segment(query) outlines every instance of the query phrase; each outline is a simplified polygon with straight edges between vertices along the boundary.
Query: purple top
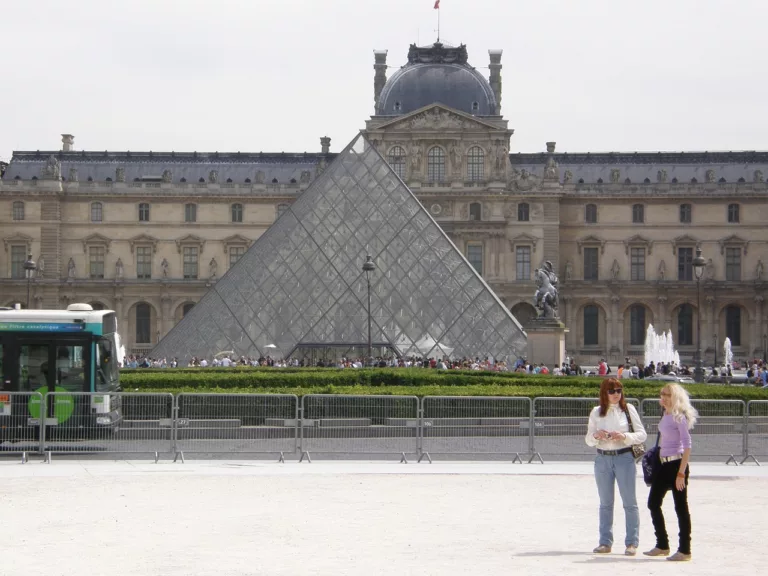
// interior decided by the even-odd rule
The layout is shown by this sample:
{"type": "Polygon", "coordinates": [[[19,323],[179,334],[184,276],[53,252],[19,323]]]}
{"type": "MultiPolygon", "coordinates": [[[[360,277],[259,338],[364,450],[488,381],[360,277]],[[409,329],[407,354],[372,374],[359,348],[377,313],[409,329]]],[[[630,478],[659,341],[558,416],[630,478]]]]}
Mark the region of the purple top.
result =
{"type": "Polygon", "coordinates": [[[680,422],[677,422],[671,414],[665,414],[662,418],[659,424],[659,429],[661,433],[660,448],[660,457],[667,457],[683,453],[685,449],[690,449],[692,446],[691,436],[689,431],[686,416],[682,416],[680,422]]]}

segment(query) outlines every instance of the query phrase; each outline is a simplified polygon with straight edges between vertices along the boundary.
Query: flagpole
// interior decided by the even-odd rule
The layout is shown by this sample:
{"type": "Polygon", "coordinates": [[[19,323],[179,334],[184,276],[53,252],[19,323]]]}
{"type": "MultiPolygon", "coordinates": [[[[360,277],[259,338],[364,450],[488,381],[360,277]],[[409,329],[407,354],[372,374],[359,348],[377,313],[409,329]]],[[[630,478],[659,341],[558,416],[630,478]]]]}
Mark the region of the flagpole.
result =
{"type": "Polygon", "coordinates": [[[438,16],[438,30],[437,41],[439,44],[440,40],[440,8],[438,4],[438,10],[437,8],[438,16]]]}

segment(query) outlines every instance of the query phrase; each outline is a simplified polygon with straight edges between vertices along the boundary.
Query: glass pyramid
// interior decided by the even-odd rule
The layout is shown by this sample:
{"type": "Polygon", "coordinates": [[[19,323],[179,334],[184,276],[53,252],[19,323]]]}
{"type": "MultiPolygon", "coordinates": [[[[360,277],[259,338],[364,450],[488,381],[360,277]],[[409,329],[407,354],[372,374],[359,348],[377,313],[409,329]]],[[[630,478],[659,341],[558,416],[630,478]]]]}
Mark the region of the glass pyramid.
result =
{"type": "Polygon", "coordinates": [[[150,355],[156,358],[177,357],[183,366],[194,356],[209,358],[226,350],[238,356],[271,356],[275,358],[295,356],[297,346],[364,345],[368,342],[367,287],[362,265],[369,253],[377,267],[371,274],[372,341],[378,345],[384,343],[401,356],[464,358],[475,357],[512,361],[525,353],[526,337],[523,329],[375,148],[359,135],[195,306],[156,346],[150,355]]]}

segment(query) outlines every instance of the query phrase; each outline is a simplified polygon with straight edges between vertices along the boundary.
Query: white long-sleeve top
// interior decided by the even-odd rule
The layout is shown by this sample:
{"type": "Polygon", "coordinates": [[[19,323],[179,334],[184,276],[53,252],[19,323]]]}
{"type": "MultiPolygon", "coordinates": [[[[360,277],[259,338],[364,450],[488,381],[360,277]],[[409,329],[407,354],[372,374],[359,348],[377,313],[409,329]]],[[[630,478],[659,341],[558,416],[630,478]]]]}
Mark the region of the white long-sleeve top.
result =
{"type": "Polygon", "coordinates": [[[632,419],[634,432],[629,432],[629,426],[626,415],[622,409],[617,405],[610,405],[605,416],[601,417],[599,406],[595,407],[590,414],[587,433],[584,440],[588,446],[594,447],[604,450],[617,450],[642,443],[646,440],[647,434],[639,415],[633,405],[627,403],[627,408],[632,419]],[[593,435],[599,430],[604,430],[610,432],[620,432],[626,435],[624,441],[612,440],[597,440],[593,435]]]}

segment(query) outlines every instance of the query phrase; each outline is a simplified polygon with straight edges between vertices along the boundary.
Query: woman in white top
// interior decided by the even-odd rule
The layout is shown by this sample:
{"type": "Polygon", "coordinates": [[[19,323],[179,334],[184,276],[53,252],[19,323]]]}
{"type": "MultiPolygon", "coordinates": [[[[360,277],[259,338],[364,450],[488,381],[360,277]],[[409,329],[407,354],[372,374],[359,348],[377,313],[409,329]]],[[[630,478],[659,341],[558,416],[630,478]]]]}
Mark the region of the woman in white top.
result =
{"type": "Polygon", "coordinates": [[[594,468],[600,502],[599,515],[599,545],[593,552],[600,554],[607,554],[611,552],[613,539],[614,484],[618,485],[624,508],[626,523],[625,554],[631,556],[636,554],[639,541],[639,514],[636,497],[636,466],[631,446],[645,442],[647,436],[644,426],[634,406],[625,402],[622,383],[613,377],[602,381],[600,388],[599,406],[595,407],[590,414],[587,433],[585,439],[587,445],[598,448],[594,468]],[[630,432],[628,415],[631,419],[633,432],[630,432]]]}

